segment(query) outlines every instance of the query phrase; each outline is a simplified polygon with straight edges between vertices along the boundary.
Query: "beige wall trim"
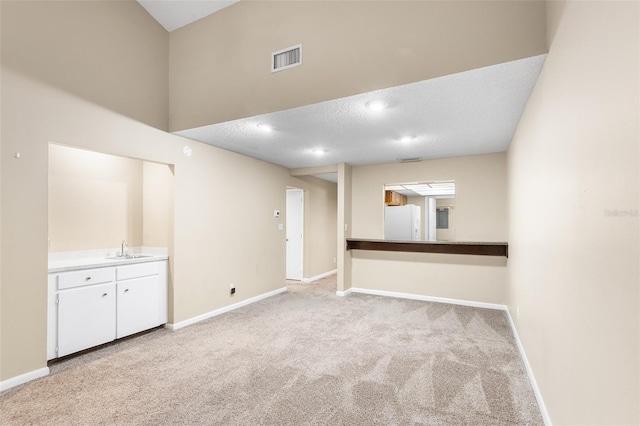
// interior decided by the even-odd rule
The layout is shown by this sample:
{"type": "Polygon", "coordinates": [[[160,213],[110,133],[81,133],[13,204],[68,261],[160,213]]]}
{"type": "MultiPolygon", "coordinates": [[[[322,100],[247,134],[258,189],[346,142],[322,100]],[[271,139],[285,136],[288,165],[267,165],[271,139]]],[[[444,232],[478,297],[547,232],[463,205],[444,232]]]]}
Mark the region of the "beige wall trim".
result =
{"type": "Polygon", "coordinates": [[[172,330],[177,330],[199,322],[222,314],[239,308],[287,291],[286,286],[278,289],[253,297],[231,305],[226,306],[192,318],[172,324],[170,323],[165,325],[165,328],[172,330]]]}
{"type": "Polygon", "coordinates": [[[329,276],[337,273],[337,269],[335,269],[330,271],[314,276],[310,278],[305,278],[301,279],[302,283],[310,283],[329,276]]]}
{"type": "Polygon", "coordinates": [[[333,173],[338,171],[338,165],[329,165],[327,166],[323,166],[302,168],[290,169],[290,176],[304,176],[318,174],[329,173],[333,173]]]}
{"type": "Polygon", "coordinates": [[[4,391],[14,387],[45,376],[49,375],[49,367],[45,367],[5,380],[0,382],[0,391],[4,391]]]}

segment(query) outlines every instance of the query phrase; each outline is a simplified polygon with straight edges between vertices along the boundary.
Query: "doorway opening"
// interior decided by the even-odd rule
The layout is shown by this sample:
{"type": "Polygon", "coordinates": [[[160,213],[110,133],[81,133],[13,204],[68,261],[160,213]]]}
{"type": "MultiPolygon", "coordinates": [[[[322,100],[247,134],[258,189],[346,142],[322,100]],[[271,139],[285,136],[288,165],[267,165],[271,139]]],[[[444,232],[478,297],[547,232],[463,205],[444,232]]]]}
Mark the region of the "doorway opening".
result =
{"type": "Polygon", "coordinates": [[[301,281],[303,277],[303,261],[304,239],[304,190],[296,188],[288,188],[286,200],[286,280],[292,280],[301,281]]]}

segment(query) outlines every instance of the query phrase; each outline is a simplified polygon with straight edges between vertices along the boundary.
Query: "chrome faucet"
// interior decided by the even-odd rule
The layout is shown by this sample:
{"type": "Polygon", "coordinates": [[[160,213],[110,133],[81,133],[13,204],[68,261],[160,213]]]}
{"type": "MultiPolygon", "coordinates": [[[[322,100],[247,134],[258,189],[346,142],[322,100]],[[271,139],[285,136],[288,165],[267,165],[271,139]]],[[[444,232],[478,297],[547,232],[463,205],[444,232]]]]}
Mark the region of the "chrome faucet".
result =
{"type": "Polygon", "coordinates": [[[128,247],[126,240],[123,240],[121,246],[121,251],[120,256],[122,257],[126,256],[125,251],[125,247],[128,247]]]}

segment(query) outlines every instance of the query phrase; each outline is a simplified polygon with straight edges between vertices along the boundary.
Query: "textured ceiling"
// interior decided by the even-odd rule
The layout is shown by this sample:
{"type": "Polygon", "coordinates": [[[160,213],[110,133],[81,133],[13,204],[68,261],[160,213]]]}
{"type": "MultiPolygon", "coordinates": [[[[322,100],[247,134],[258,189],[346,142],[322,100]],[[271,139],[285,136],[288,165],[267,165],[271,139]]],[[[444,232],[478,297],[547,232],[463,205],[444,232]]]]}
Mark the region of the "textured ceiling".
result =
{"type": "Polygon", "coordinates": [[[139,4],[146,9],[149,14],[157,21],[169,32],[175,30],[198,20],[218,11],[235,3],[240,0],[154,0],[138,0],[139,4]]]}
{"type": "Polygon", "coordinates": [[[359,165],[393,162],[411,158],[428,159],[501,152],[507,149],[530,94],[540,72],[546,54],[520,60],[377,91],[253,117],[175,132],[175,134],[289,168],[315,167],[343,163],[359,165]],[[388,104],[382,111],[372,111],[364,104],[373,100],[382,100],[388,104]],[[258,127],[258,123],[267,123],[275,128],[270,133],[258,127]],[[405,142],[399,140],[404,136],[414,137],[411,141],[405,142]]]}

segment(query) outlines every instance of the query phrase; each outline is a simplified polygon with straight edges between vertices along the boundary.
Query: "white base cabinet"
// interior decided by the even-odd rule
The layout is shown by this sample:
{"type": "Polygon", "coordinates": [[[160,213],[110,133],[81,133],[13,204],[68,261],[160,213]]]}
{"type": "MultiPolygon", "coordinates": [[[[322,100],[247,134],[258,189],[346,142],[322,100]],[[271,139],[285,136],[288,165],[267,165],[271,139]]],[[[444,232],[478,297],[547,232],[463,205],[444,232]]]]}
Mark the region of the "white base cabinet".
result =
{"type": "Polygon", "coordinates": [[[122,267],[117,269],[117,326],[116,337],[121,338],[154,327],[162,323],[160,311],[160,293],[158,271],[159,264],[155,262],[122,267]]]}
{"type": "Polygon", "coordinates": [[[47,359],[53,359],[96,346],[164,324],[168,321],[167,290],[167,260],[127,265],[80,270],[49,275],[48,284],[48,353],[47,359]]]}
{"type": "Polygon", "coordinates": [[[114,283],[109,283],[76,288],[58,292],[58,356],[63,356],[111,341],[116,338],[116,331],[113,326],[116,321],[116,289],[114,283]]]}

